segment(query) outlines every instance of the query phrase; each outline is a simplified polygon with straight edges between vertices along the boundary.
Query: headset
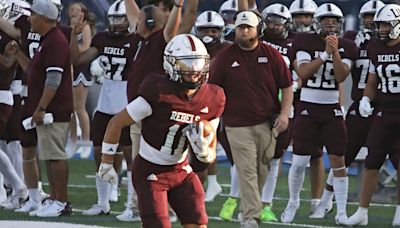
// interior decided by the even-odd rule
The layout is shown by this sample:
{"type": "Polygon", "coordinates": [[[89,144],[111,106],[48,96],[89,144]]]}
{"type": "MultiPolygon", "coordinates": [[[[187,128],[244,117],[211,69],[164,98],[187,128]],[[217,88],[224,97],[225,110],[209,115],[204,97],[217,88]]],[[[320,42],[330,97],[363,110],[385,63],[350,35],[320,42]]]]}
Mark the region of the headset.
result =
{"type": "MultiPolygon", "coordinates": [[[[259,22],[257,26],[257,32],[258,36],[264,35],[263,34],[263,30],[264,30],[266,25],[265,24],[263,20],[261,15],[257,12],[248,10],[250,12],[254,13],[257,17],[259,22]]],[[[244,11],[239,11],[234,15],[234,18],[233,19],[235,23],[238,14],[244,11]]]]}
{"type": "Polygon", "coordinates": [[[155,20],[153,16],[153,7],[156,7],[153,4],[142,7],[145,14],[145,26],[149,31],[153,30],[156,24],[155,20]]]}

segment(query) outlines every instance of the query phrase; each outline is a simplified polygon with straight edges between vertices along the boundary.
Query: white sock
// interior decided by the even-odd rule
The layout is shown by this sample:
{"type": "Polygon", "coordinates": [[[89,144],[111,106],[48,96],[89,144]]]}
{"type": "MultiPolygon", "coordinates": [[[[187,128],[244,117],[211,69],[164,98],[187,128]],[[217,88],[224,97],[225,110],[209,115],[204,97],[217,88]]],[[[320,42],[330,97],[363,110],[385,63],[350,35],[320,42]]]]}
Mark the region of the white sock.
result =
{"type": "Polygon", "coordinates": [[[16,141],[12,141],[7,144],[7,148],[6,152],[15,170],[22,180],[24,180],[24,176],[22,164],[22,148],[19,140],[14,140],[16,141]]]}
{"type": "Polygon", "coordinates": [[[358,207],[357,211],[355,212],[361,215],[368,215],[368,208],[358,207]]]}
{"type": "Polygon", "coordinates": [[[231,184],[230,193],[230,197],[239,198],[240,196],[239,197],[240,192],[239,181],[236,168],[235,165],[233,165],[230,170],[231,176],[231,184]]]}
{"type": "Polygon", "coordinates": [[[13,166],[12,165],[10,160],[4,151],[0,149],[0,171],[3,175],[6,180],[10,183],[13,189],[13,191],[17,191],[26,188],[25,184],[23,182],[16,172],[13,166]]]}
{"type": "Polygon", "coordinates": [[[208,175],[208,179],[207,177],[208,182],[208,186],[214,185],[218,185],[217,178],[217,176],[215,175],[208,175]]]}
{"type": "Polygon", "coordinates": [[[39,204],[40,202],[40,196],[38,188],[30,188],[29,190],[28,188],[29,199],[32,203],[39,204]]]}
{"type": "Polygon", "coordinates": [[[96,176],[96,186],[98,199],[98,203],[97,204],[103,207],[109,207],[109,194],[111,186],[111,184],[102,180],[101,181],[100,175],[99,177],[97,173],[96,176]]]}
{"type": "Polygon", "coordinates": [[[127,171],[127,198],[126,207],[131,207],[133,203],[133,195],[135,191],[133,186],[132,177],[132,171],[127,171]]]}
{"type": "Polygon", "coordinates": [[[321,200],[317,198],[313,198],[312,200],[311,198],[311,210],[312,208],[311,212],[312,211],[317,207],[321,200]]]}
{"type": "Polygon", "coordinates": [[[42,181],[38,181],[38,189],[39,191],[43,191],[42,185],[42,181]]]}
{"type": "Polygon", "coordinates": [[[330,168],[327,179],[327,184],[333,186],[333,170],[331,169],[330,168]]]}
{"type": "Polygon", "coordinates": [[[276,186],[279,169],[279,163],[280,159],[272,159],[269,165],[270,169],[267,176],[266,181],[263,187],[261,201],[264,203],[272,203],[273,198],[276,186]]]}
{"type": "Polygon", "coordinates": [[[293,154],[291,166],[289,170],[288,181],[290,197],[289,202],[295,205],[300,205],[300,194],[303,183],[304,182],[305,172],[311,156],[307,155],[308,156],[302,156],[294,154],[293,154]]]}
{"type": "Polygon", "coordinates": [[[397,223],[394,225],[397,225],[398,221],[400,218],[400,205],[397,205],[396,208],[393,220],[393,223],[397,223]]]}
{"type": "Polygon", "coordinates": [[[346,214],[346,209],[348,193],[348,177],[335,177],[334,175],[333,180],[333,185],[334,189],[335,197],[337,208],[337,214],[346,214]]]}

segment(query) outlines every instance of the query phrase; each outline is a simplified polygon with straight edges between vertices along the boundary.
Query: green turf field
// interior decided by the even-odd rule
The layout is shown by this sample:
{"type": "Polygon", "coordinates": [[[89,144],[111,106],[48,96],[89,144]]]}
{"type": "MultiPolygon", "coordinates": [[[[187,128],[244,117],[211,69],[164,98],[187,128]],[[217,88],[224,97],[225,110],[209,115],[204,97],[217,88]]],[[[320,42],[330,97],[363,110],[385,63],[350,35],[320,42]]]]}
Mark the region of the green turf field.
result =
{"type": "MultiPolygon", "coordinates": [[[[94,175],[94,165],[92,160],[70,160],[69,197],[74,211],[73,216],[48,219],[41,219],[24,214],[16,213],[2,209],[0,209],[0,220],[29,220],[56,221],[68,223],[75,223],[104,226],[109,227],[141,227],[139,222],[132,223],[120,222],[115,219],[115,215],[124,210],[124,204],[126,197],[126,188],[122,186],[120,201],[111,205],[112,210],[112,214],[108,216],[84,216],[78,211],[90,208],[93,203],[97,201],[94,178],[85,177],[88,175],[94,175]]],[[[308,179],[306,178],[302,195],[302,204],[296,216],[294,224],[289,225],[278,223],[263,223],[260,227],[294,226],[295,227],[331,227],[336,226],[334,220],[335,210],[323,220],[314,220],[308,219],[310,208],[310,202],[308,201],[310,197],[308,179]]],[[[229,192],[229,168],[227,164],[220,164],[218,181],[224,185],[222,196],[218,196],[213,203],[207,203],[207,211],[210,218],[209,227],[240,227],[238,221],[232,222],[219,221],[218,218],[219,211],[229,192]]],[[[371,206],[369,213],[369,227],[390,227],[395,210],[395,205],[381,205],[371,206]]],[[[278,218],[286,205],[288,196],[287,177],[287,172],[283,171],[279,178],[275,195],[276,199],[274,202],[274,211],[278,218]]],[[[354,203],[349,203],[348,210],[349,215],[355,212],[357,205],[354,203]]],[[[355,177],[350,177],[350,192],[354,191],[356,181],[355,177]]],[[[180,227],[179,223],[175,223],[172,227],[180,227]]],[[[43,174],[44,180],[47,175],[43,174]]]]}

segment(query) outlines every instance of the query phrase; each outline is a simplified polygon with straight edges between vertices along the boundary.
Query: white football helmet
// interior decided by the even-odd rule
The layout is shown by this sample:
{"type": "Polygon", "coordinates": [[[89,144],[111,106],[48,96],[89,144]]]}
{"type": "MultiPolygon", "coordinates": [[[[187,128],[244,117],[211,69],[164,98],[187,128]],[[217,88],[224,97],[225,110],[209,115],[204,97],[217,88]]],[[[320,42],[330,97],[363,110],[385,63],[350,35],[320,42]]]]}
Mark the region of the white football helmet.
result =
{"type": "Polygon", "coordinates": [[[197,37],[202,40],[205,45],[211,45],[216,44],[221,42],[222,32],[223,29],[225,25],[225,23],[223,19],[217,12],[213,11],[206,11],[202,13],[196,18],[195,26],[194,24],[194,26],[196,34],[197,37]],[[216,28],[219,30],[219,34],[212,36],[208,34],[203,34],[200,30],[204,28],[216,28]]]}
{"type": "Polygon", "coordinates": [[[113,3],[109,8],[107,14],[107,19],[108,29],[109,33],[113,36],[118,37],[122,36],[129,32],[128,30],[129,26],[129,23],[126,15],[126,11],[125,4],[123,0],[118,0],[113,3]]]}
{"type": "Polygon", "coordinates": [[[52,4],[55,4],[59,11],[59,17],[60,17],[62,9],[63,9],[63,4],[62,6],[61,0],[50,0],[54,3],[52,4]]]}
{"type": "Polygon", "coordinates": [[[219,10],[219,14],[221,15],[225,22],[224,36],[227,36],[233,32],[234,32],[234,16],[237,14],[238,10],[238,4],[237,0],[227,0],[220,6],[219,10]]]}
{"type": "Polygon", "coordinates": [[[11,6],[8,9],[8,20],[12,22],[14,22],[20,17],[23,15],[28,16],[30,16],[30,10],[31,5],[25,1],[21,0],[7,0],[9,6],[11,6]]]}
{"type": "MultiPolygon", "coordinates": [[[[316,3],[312,0],[297,0],[293,1],[289,8],[290,14],[291,12],[292,17],[295,17],[297,15],[304,15],[302,14],[313,16],[318,7],[316,3]]],[[[300,23],[294,20],[293,21],[293,31],[296,32],[307,32],[311,31],[312,27],[312,23],[308,24],[303,23],[305,22],[300,22],[300,23]]]]}
{"type": "Polygon", "coordinates": [[[343,27],[344,19],[343,13],[342,12],[339,7],[332,3],[325,3],[318,7],[314,14],[314,21],[313,26],[316,33],[324,37],[331,34],[335,34],[339,35],[340,34],[343,27]],[[326,17],[330,17],[337,18],[339,24],[335,25],[323,26],[321,24],[321,19],[326,17]]]}
{"type": "Polygon", "coordinates": [[[261,15],[263,19],[266,24],[266,26],[264,31],[267,36],[270,36],[276,38],[287,38],[287,37],[289,30],[292,17],[290,12],[288,8],[281,4],[277,3],[268,6],[262,11],[261,15]],[[270,23],[279,24],[284,26],[282,30],[277,29],[269,26],[270,23]]]}
{"type": "Polygon", "coordinates": [[[374,22],[378,24],[378,35],[381,40],[393,40],[398,38],[400,34],[400,5],[394,4],[388,4],[377,11],[374,17],[374,22]],[[391,28],[390,32],[386,33],[379,31],[379,23],[385,23],[390,24],[391,28]]]}
{"type": "Polygon", "coordinates": [[[372,23],[365,22],[364,18],[366,15],[370,15],[374,16],[377,11],[385,5],[382,1],[378,0],[371,0],[367,2],[361,7],[359,14],[360,26],[360,31],[367,33],[372,32],[373,32],[375,25],[376,24],[372,23]]]}
{"type": "Polygon", "coordinates": [[[185,88],[192,89],[197,89],[202,85],[207,82],[209,73],[209,60],[210,58],[206,48],[202,41],[192,35],[188,34],[181,34],[174,37],[167,45],[164,51],[164,58],[163,67],[167,74],[168,78],[172,81],[181,83],[185,88]],[[199,75],[200,77],[197,82],[185,81],[184,77],[182,77],[186,75],[199,75]]]}

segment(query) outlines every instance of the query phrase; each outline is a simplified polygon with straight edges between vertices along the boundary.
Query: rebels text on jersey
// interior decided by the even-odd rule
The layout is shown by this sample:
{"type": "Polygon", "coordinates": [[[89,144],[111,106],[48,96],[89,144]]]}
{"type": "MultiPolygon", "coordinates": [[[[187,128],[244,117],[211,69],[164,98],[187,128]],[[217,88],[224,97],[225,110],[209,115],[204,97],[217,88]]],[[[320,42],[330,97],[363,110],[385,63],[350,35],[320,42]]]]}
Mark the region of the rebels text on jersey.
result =
{"type": "Polygon", "coordinates": [[[223,89],[218,86],[209,84],[205,84],[201,86],[192,99],[188,99],[181,84],[168,80],[165,75],[149,75],[142,84],[139,90],[139,96],[145,99],[150,105],[152,110],[151,115],[142,120],[142,137],[140,151],[140,155],[151,162],[163,165],[172,165],[181,162],[186,158],[188,145],[188,141],[186,136],[186,132],[190,124],[198,120],[212,120],[220,117],[224,109],[225,101],[225,95],[223,89]],[[150,152],[154,150],[157,154],[150,152]]]}
{"type": "Polygon", "coordinates": [[[280,55],[281,54],[285,61],[288,66],[290,66],[289,53],[289,51],[292,45],[292,39],[288,38],[286,39],[267,39],[264,35],[261,39],[261,40],[274,48],[279,51],[280,55]]]}
{"type": "MultiPolygon", "coordinates": [[[[351,96],[352,100],[357,101],[361,99],[366,85],[370,61],[369,61],[366,48],[369,41],[366,41],[362,43],[361,42],[358,48],[358,56],[353,67],[351,72],[352,78],[352,87],[351,96]]],[[[348,39],[353,41],[356,39],[357,33],[356,31],[347,31],[343,36],[344,39],[348,39]]]]}
{"type": "Polygon", "coordinates": [[[125,81],[127,80],[127,78],[132,60],[137,47],[137,42],[133,33],[127,36],[119,37],[114,37],[110,36],[109,32],[104,32],[100,32],[95,35],[92,40],[91,46],[96,48],[98,50],[102,63],[105,67],[106,71],[106,75],[105,78],[110,80],[125,81]]]}
{"type": "Polygon", "coordinates": [[[368,57],[371,61],[370,65],[369,72],[378,75],[379,91],[377,94],[377,99],[379,107],[386,110],[393,110],[400,111],[400,64],[400,45],[397,45],[390,47],[380,40],[375,39],[370,41],[367,47],[368,57]]]}
{"type": "MultiPolygon", "coordinates": [[[[5,68],[1,67],[0,70],[0,90],[9,90],[10,88],[10,86],[14,78],[15,66],[15,64],[13,67],[9,68],[5,68]]],[[[0,53],[3,54],[4,54],[4,50],[6,45],[11,41],[14,40],[2,31],[0,31],[0,53]]]]}
{"type": "MultiPolygon", "coordinates": [[[[321,39],[319,35],[314,33],[310,34],[306,33],[302,33],[296,35],[294,39],[291,51],[290,58],[292,63],[296,58],[298,65],[305,61],[311,61],[318,58],[324,51],[326,46],[325,41],[321,39]],[[302,54],[307,56],[303,59],[297,59],[300,51],[302,54]],[[310,45],[303,45],[308,44],[310,45]]],[[[333,64],[332,58],[329,58],[317,71],[314,75],[303,82],[303,88],[315,89],[320,90],[338,90],[338,84],[334,77],[333,64]]],[[[347,63],[351,68],[351,61],[354,61],[357,57],[357,48],[354,42],[347,39],[339,38],[338,50],[341,56],[342,62],[347,63]]]]}

